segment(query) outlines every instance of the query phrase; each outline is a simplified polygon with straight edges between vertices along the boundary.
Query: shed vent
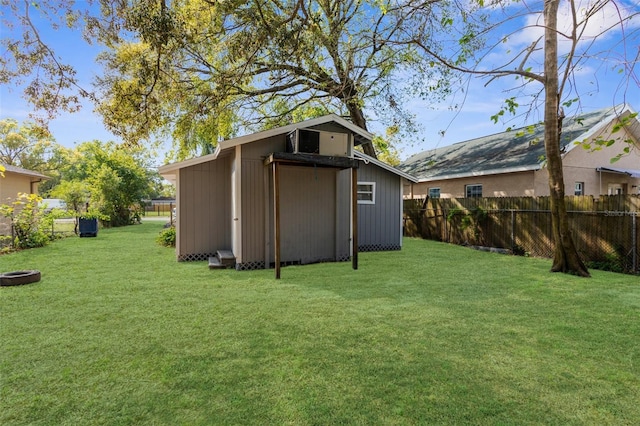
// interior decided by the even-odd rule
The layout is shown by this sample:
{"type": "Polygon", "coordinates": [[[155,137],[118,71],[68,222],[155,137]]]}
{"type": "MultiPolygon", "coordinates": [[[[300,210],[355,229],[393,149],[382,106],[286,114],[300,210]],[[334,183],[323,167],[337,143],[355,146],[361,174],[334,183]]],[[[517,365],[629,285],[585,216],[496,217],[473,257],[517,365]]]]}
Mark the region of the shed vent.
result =
{"type": "Polygon", "coordinates": [[[339,133],[320,131],[305,129],[297,129],[287,135],[287,152],[294,153],[301,153],[316,154],[330,156],[348,156],[348,135],[343,133],[339,133]]]}

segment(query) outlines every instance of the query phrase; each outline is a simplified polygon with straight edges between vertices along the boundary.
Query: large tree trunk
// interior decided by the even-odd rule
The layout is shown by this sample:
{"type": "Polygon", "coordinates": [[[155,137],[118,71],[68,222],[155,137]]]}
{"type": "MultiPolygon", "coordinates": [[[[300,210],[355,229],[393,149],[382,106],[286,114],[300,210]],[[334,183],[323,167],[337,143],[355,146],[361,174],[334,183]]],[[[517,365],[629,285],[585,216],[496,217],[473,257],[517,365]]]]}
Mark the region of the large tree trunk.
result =
{"type": "Polygon", "coordinates": [[[549,181],[553,235],[555,244],[552,272],[564,272],[586,277],[590,276],[588,271],[578,255],[570,230],[565,200],[565,190],[562,161],[560,146],[561,122],[559,118],[560,100],[558,76],[557,27],[557,20],[559,0],[545,0],[544,10],[545,26],[545,59],[544,63],[545,89],[545,110],[544,114],[545,130],[545,146],[549,181]]]}
{"type": "MultiPolygon", "coordinates": [[[[368,130],[365,118],[361,107],[356,104],[356,100],[351,102],[347,102],[348,109],[350,114],[351,122],[365,130],[368,130]]],[[[373,143],[369,142],[362,145],[364,153],[374,158],[378,158],[374,148],[373,143]]]]}

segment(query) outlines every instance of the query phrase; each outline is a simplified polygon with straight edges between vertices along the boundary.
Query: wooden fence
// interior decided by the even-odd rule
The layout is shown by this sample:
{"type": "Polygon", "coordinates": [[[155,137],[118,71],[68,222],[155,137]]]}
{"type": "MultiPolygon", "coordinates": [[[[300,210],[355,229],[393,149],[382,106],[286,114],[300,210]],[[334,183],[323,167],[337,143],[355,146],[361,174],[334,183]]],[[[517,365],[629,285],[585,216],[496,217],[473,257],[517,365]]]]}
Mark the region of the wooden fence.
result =
{"type": "MultiPolygon", "coordinates": [[[[517,254],[552,258],[554,244],[552,239],[550,205],[550,197],[501,197],[497,198],[423,199],[404,200],[404,235],[458,244],[505,249],[517,254]]],[[[640,273],[640,195],[615,195],[596,198],[589,196],[572,196],[566,198],[570,222],[576,247],[584,261],[592,267],[630,273],[640,273]]]]}
{"type": "Polygon", "coordinates": [[[144,209],[145,215],[151,215],[156,214],[154,215],[161,216],[163,215],[168,216],[172,214],[173,208],[177,206],[173,201],[168,203],[160,203],[152,204],[150,203],[146,205],[144,209]]]}

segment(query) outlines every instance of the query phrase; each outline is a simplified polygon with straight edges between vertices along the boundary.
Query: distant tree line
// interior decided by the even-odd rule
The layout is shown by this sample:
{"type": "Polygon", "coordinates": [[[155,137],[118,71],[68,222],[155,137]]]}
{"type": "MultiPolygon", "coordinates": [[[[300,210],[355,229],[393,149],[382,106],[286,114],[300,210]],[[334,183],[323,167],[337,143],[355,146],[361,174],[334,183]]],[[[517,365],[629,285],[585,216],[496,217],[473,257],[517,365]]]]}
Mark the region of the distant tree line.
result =
{"type": "Polygon", "coordinates": [[[50,177],[39,186],[39,195],[45,198],[59,198],[65,201],[69,210],[77,216],[98,217],[105,226],[121,226],[131,224],[143,210],[145,200],[163,195],[172,195],[170,186],[164,185],[162,179],[151,165],[151,156],[143,146],[120,145],[113,142],[90,141],[82,143],[73,148],[67,148],[55,143],[51,134],[36,124],[28,122],[21,124],[12,119],[1,119],[0,124],[0,163],[19,167],[40,172],[50,177]]]}

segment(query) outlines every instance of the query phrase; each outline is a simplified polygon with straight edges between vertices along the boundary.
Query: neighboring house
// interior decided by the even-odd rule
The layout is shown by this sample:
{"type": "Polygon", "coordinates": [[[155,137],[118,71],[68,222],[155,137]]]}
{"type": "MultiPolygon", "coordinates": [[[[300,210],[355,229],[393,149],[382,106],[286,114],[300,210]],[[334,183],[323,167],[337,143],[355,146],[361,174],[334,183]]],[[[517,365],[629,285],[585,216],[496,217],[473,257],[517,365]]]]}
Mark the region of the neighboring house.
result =
{"type": "MultiPolygon", "coordinates": [[[[408,198],[440,197],[447,198],[521,196],[549,196],[548,172],[544,165],[544,126],[534,126],[532,133],[525,128],[479,138],[416,154],[402,163],[398,168],[418,178],[418,184],[406,185],[404,194],[408,198]]],[[[629,106],[624,105],[585,114],[578,117],[565,119],[562,131],[561,142],[563,153],[563,166],[566,195],[640,194],[640,123],[637,116],[631,120],[631,124],[612,134],[613,126],[619,122],[618,117],[626,117],[635,112],[629,106]],[[617,139],[612,146],[591,152],[578,145],[582,141],[590,142],[599,138],[606,140],[617,139]],[[611,160],[629,145],[620,141],[629,139],[635,143],[635,148],[612,165],[611,160]]]]}
{"type": "MultiPolygon", "coordinates": [[[[4,174],[4,179],[0,174],[0,204],[9,204],[14,201],[19,193],[35,194],[38,190],[38,184],[49,177],[40,173],[14,166],[2,164],[5,169],[4,174]]],[[[0,235],[9,235],[10,231],[7,218],[0,217],[0,235]]]]}
{"type": "Polygon", "coordinates": [[[416,181],[411,176],[355,150],[354,146],[370,142],[372,137],[370,133],[335,115],[329,115],[307,121],[220,142],[213,154],[159,167],[160,174],[176,185],[177,218],[176,223],[176,253],[178,260],[207,260],[219,250],[230,252],[235,258],[235,269],[261,269],[275,265],[278,274],[280,264],[302,264],[323,261],[343,261],[352,258],[357,267],[357,251],[399,250],[402,243],[402,190],[404,181],[416,181]]]}

